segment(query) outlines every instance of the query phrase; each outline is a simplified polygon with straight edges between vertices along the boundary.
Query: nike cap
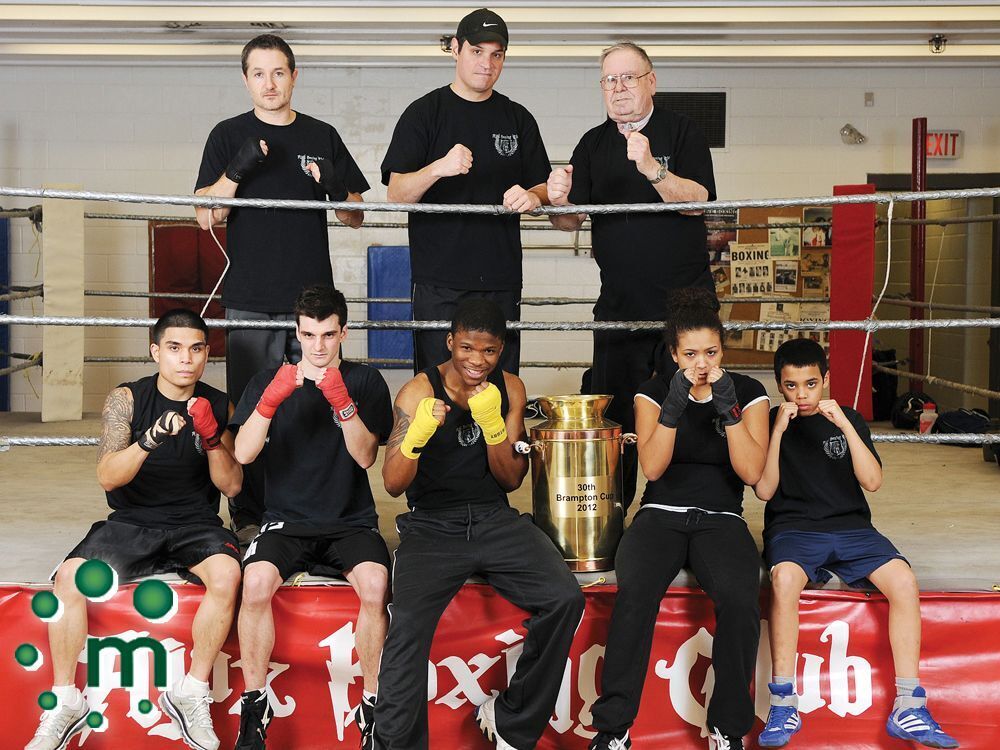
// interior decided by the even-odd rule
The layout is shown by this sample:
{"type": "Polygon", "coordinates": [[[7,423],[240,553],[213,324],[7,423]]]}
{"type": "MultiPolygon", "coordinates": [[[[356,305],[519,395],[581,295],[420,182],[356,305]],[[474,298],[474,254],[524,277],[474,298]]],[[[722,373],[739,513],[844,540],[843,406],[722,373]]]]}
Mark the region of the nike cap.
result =
{"type": "Polygon", "coordinates": [[[500,43],[505,50],[508,45],[508,31],[505,21],[496,13],[484,7],[467,14],[459,23],[456,34],[457,39],[461,42],[466,41],[475,45],[488,41],[500,43]]]}

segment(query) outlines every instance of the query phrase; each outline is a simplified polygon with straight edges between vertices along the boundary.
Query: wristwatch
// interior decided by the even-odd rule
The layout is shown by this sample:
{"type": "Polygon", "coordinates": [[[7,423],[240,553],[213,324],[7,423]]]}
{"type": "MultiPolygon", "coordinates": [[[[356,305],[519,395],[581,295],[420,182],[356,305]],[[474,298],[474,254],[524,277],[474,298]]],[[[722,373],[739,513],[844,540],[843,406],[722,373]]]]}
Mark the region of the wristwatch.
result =
{"type": "Polygon", "coordinates": [[[654,185],[662,181],[667,177],[668,171],[667,166],[661,164],[659,169],[655,178],[650,179],[650,183],[654,185]]]}

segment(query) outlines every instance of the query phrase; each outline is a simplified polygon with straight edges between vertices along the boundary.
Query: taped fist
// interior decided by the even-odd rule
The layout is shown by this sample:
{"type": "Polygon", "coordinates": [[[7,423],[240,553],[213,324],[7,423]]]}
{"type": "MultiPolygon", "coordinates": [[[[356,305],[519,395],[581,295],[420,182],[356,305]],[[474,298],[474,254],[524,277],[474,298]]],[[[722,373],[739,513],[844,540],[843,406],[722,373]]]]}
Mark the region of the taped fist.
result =
{"type": "Polygon", "coordinates": [[[418,405],[412,422],[408,428],[400,447],[400,452],[406,457],[413,460],[417,459],[421,451],[436,431],[444,422],[445,416],[449,409],[442,400],[428,397],[421,400],[418,405]]]}
{"type": "Polygon", "coordinates": [[[258,167],[264,160],[267,152],[262,148],[260,139],[250,137],[245,140],[228,165],[225,173],[227,178],[238,184],[248,174],[258,167]]]}
{"type": "Polygon", "coordinates": [[[202,444],[208,450],[216,450],[220,445],[218,424],[208,400],[202,397],[189,399],[187,406],[188,413],[192,418],[194,430],[201,439],[202,444]]]}
{"type": "Polygon", "coordinates": [[[316,171],[310,170],[316,180],[324,189],[330,201],[338,202],[346,200],[348,196],[348,191],[342,179],[337,175],[337,171],[334,166],[331,159],[324,158],[318,161],[310,163],[316,165],[316,171]]]}
{"type": "Polygon", "coordinates": [[[690,390],[693,385],[685,370],[678,370],[671,379],[667,395],[661,405],[659,424],[669,428],[676,428],[680,418],[688,404],[690,390]]]}
{"type": "Polygon", "coordinates": [[[168,437],[178,434],[184,426],[186,422],[183,416],[175,411],[171,410],[163,413],[140,437],[137,443],[141,449],[149,453],[160,447],[168,437]]]}
{"type": "Polygon", "coordinates": [[[505,422],[501,413],[501,395],[499,390],[493,383],[485,383],[478,387],[483,388],[468,399],[468,404],[474,420],[482,428],[485,441],[489,445],[494,445],[502,443],[507,440],[507,434],[505,422]]]}
{"type": "Polygon", "coordinates": [[[356,406],[348,392],[339,368],[327,368],[322,371],[320,378],[316,381],[316,385],[333,408],[341,423],[349,420],[357,414],[356,406]]]}
{"type": "Polygon", "coordinates": [[[287,364],[279,368],[271,382],[264,391],[256,407],[256,411],[264,418],[271,419],[280,404],[292,394],[296,388],[301,386],[303,382],[303,377],[301,369],[295,365],[287,364]]]}
{"type": "Polygon", "coordinates": [[[742,411],[737,398],[735,387],[735,383],[730,375],[720,368],[714,366],[707,377],[711,387],[713,404],[720,417],[720,424],[725,428],[739,423],[742,418],[742,411]]]}

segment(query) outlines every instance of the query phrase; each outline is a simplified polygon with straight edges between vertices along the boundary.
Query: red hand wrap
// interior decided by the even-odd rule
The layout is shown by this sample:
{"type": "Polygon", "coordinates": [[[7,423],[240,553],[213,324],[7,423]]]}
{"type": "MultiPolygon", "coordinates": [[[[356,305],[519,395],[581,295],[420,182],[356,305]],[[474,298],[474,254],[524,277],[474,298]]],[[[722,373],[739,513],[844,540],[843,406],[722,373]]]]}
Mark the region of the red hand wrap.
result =
{"type": "Polygon", "coordinates": [[[318,386],[325,397],[334,409],[341,422],[347,421],[355,416],[357,412],[356,407],[348,392],[339,368],[326,368],[322,379],[318,386]]]}
{"type": "Polygon", "coordinates": [[[280,404],[292,394],[296,387],[297,367],[289,363],[279,368],[274,377],[261,396],[256,409],[264,418],[271,419],[280,404]]]}
{"type": "Polygon", "coordinates": [[[214,450],[220,446],[218,424],[208,400],[198,396],[188,408],[188,413],[192,418],[194,431],[200,436],[203,445],[209,450],[214,450]]]}

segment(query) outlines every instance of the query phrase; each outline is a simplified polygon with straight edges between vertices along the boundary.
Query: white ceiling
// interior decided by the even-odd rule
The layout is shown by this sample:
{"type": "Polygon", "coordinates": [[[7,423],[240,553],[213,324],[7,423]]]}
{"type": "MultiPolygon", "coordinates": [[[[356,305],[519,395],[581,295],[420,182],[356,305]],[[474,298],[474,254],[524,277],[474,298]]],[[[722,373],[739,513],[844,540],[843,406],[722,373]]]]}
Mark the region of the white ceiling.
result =
{"type": "MultiPolygon", "coordinates": [[[[626,37],[644,45],[653,57],[679,64],[823,65],[1000,64],[1000,4],[993,2],[853,2],[849,0],[713,2],[538,2],[526,0],[491,4],[508,22],[512,36],[508,64],[592,64],[601,48],[626,37]],[[932,55],[927,41],[936,34],[948,38],[944,53],[932,55]]],[[[297,59],[308,65],[430,65],[450,62],[439,48],[440,37],[453,31],[459,18],[475,6],[467,2],[297,2],[142,2],[125,0],[81,3],[58,0],[0,4],[0,61],[94,63],[120,60],[139,64],[230,63],[250,36],[273,29],[294,47],[297,59]]]]}

